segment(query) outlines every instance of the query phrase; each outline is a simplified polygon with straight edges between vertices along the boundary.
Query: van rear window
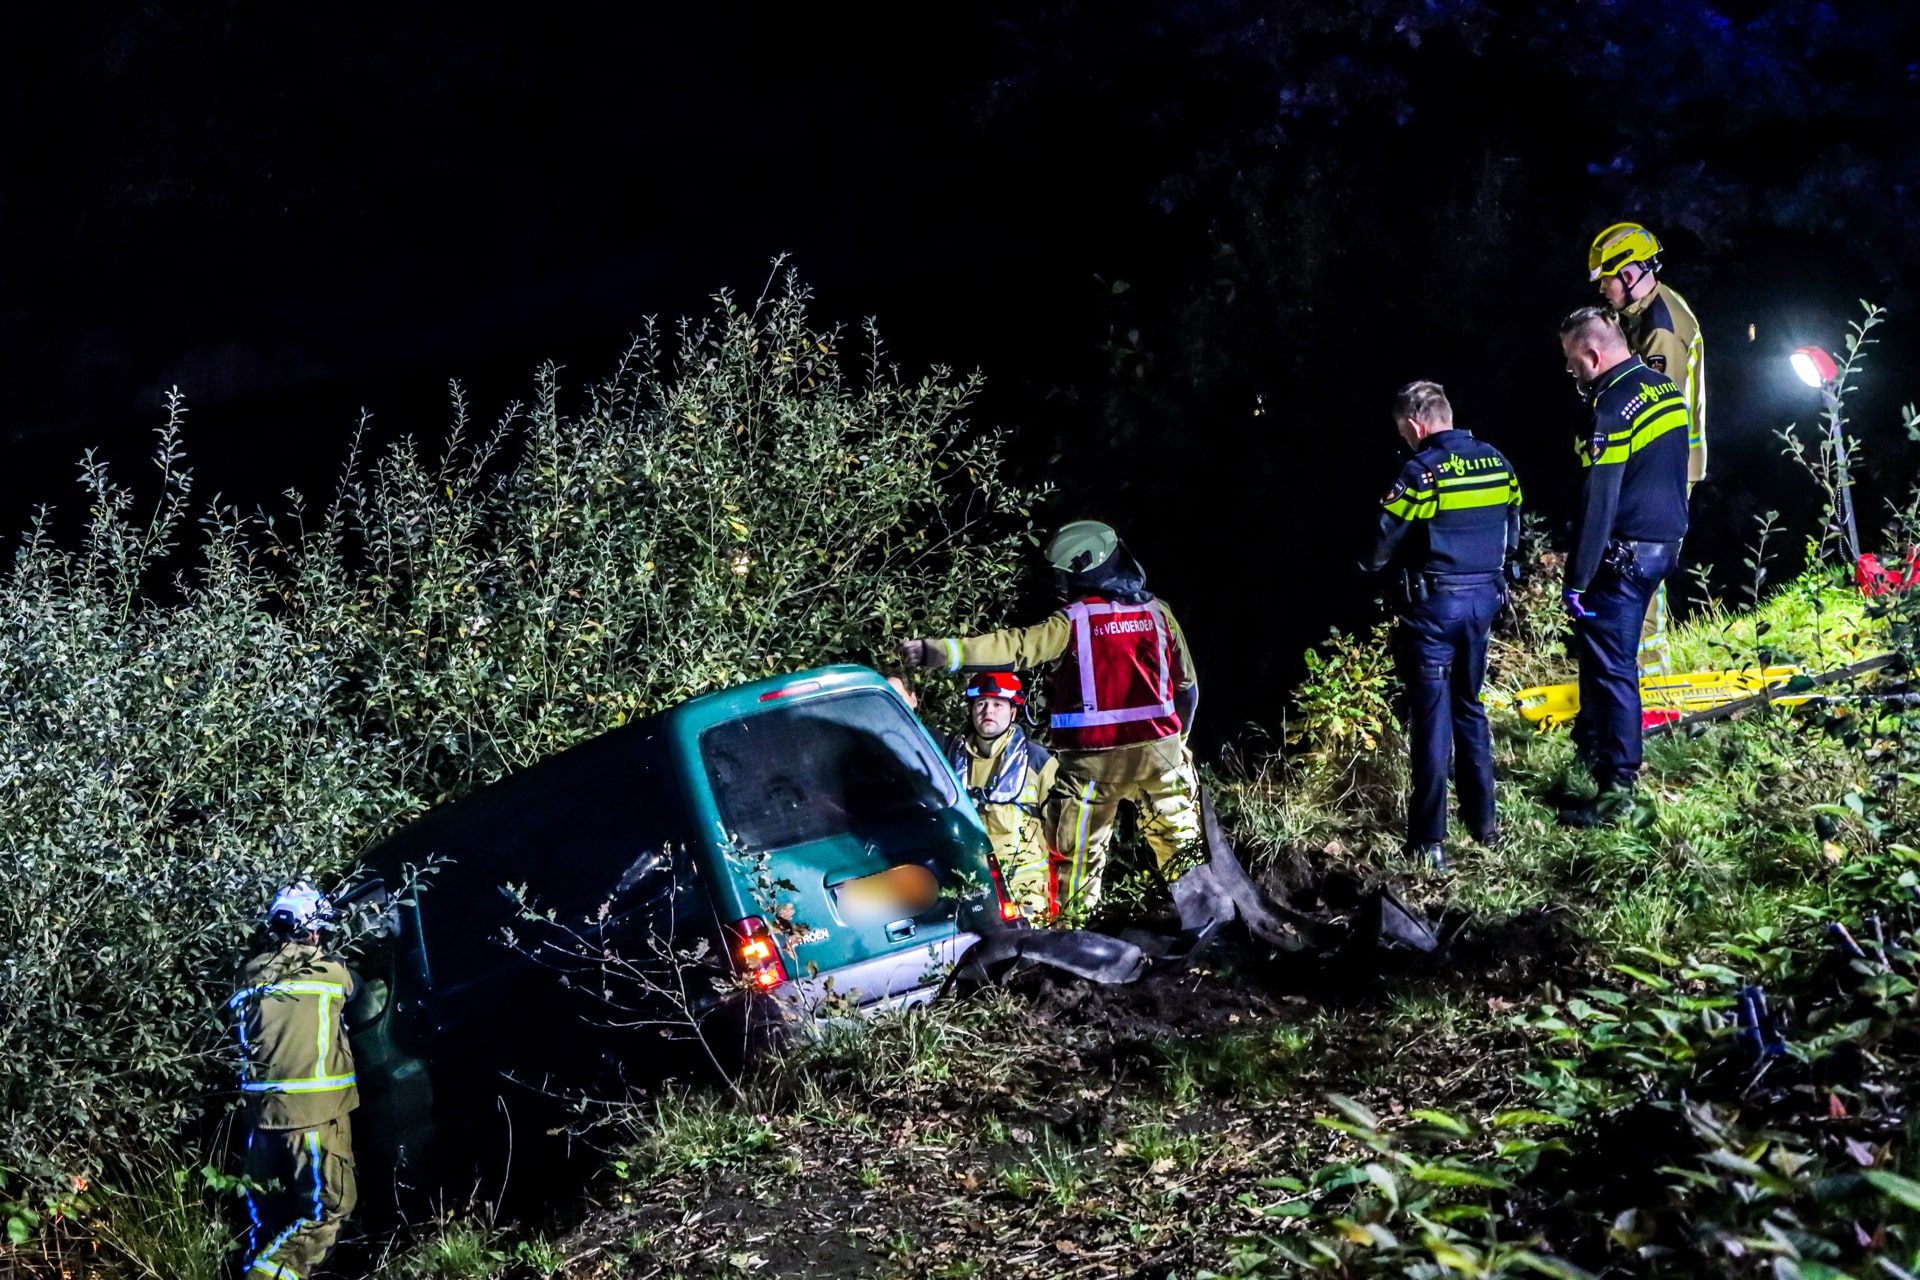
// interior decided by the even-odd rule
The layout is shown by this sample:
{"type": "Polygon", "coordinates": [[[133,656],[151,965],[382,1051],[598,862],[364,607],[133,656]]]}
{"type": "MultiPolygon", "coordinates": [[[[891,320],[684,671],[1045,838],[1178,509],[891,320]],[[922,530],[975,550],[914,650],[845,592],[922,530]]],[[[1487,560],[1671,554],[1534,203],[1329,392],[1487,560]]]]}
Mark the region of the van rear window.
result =
{"type": "Polygon", "coordinates": [[[948,766],[935,754],[915,719],[895,700],[879,690],[860,690],[797,702],[710,727],[700,737],[701,751],[724,825],[747,852],[769,851],[846,834],[865,836],[887,826],[951,806],[958,800],[948,766]]]}

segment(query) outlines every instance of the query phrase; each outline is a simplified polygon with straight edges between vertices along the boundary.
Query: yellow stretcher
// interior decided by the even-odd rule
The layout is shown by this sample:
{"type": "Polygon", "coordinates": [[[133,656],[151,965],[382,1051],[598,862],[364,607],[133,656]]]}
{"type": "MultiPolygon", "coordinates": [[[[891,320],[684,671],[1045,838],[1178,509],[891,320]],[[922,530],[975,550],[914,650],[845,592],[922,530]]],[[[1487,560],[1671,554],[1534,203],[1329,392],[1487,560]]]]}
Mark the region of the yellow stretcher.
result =
{"type": "MultiPolygon", "coordinates": [[[[1800,666],[1784,666],[1644,677],[1640,681],[1643,709],[1643,727],[1651,727],[1691,713],[1718,707],[1769,688],[1778,688],[1806,671],[1800,666]]],[[[1571,720],[1579,710],[1579,693],[1577,683],[1526,688],[1512,695],[1511,702],[1523,717],[1543,730],[1557,727],[1571,720]]],[[[1816,695],[1810,692],[1777,697],[1777,705],[1800,705],[1816,695]]]]}

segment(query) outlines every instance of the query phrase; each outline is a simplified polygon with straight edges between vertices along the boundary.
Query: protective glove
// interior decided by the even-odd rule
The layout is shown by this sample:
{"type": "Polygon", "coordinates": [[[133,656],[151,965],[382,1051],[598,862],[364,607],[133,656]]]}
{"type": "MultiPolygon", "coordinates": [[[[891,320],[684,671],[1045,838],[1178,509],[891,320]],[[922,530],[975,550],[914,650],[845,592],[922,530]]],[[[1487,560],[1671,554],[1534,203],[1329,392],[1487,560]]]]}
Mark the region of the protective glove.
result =
{"type": "Polygon", "coordinates": [[[1598,616],[1595,612],[1587,609],[1582,602],[1582,589],[1565,589],[1563,593],[1563,598],[1568,615],[1576,620],[1598,616]]]}
{"type": "Polygon", "coordinates": [[[946,657],[941,647],[920,639],[904,641],[899,649],[903,664],[909,668],[931,667],[945,665],[946,657]]]}

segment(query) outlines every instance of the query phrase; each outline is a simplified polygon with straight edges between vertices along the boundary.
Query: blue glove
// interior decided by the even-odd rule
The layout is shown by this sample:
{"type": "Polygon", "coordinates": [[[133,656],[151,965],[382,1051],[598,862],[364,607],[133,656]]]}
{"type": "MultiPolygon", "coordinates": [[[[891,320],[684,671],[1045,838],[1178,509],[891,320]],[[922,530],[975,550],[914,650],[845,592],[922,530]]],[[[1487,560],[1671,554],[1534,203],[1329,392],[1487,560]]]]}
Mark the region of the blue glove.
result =
{"type": "Polygon", "coordinates": [[[1597,616],[1596,612],[1586,609],[1582,602],[1582,589],[1565,589],[1563,593],[1563,598],[1568,615],[1575,620],[1597,616]]]}

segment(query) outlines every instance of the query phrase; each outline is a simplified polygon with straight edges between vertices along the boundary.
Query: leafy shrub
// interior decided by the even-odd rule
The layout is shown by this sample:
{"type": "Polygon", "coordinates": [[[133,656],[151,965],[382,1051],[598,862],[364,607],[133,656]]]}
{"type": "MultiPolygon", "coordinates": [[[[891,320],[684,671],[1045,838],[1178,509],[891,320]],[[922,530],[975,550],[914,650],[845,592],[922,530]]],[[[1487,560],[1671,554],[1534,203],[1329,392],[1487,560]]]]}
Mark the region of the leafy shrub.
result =
{"type": "Polygon", "coordinates": [[[177,398],[161,437],[159,502],[143,519],[132,490],[89,461],[84,472],[91,513],[79,546],[63,547],[37,522],[0,588],[0,957],[0,1163],[48,1186],[117,1173],[200,1115],[228,1080],[222,1005],[258,912],[274,888],[296,873],[333,881],[371,844],[415,813],[615,725],[705,690],[781,670],[884,653],[904,634],[985,623],[1030,539],[1032,494],[1000,485],[1002,434],[971,429],[962,417],[979,383],[941,369],[911,380],[886,363],[871,330],[862,369],[843,368],[844,335],[809,320],[805,291],[791,278],[750,309],[721,296],[713,316],[665,335],[651,327],[578,412],[564,412],[557,370],[542,370],[535,399],[476,440],[456,388],[454,438],[435,460],[405,439],[363,462],[357,447],[336,499],[311,523],[297,498],[290,522],[211,508],[195,522],[177,398]]]}
{"type": "Polygon", "coordinates": [[[1393,668],[1388,623],[1380,623],[1363,639],[1334,630],[1320,649],[1305,652],[1307,675],[1292,693],[1295,707],[1288,724],[1287,743],[1300,747],[1308,757],[1338,773],[1348,772],[1394,742],[1397,731],[1396,704],[1399,687],[1393,668]]]}

